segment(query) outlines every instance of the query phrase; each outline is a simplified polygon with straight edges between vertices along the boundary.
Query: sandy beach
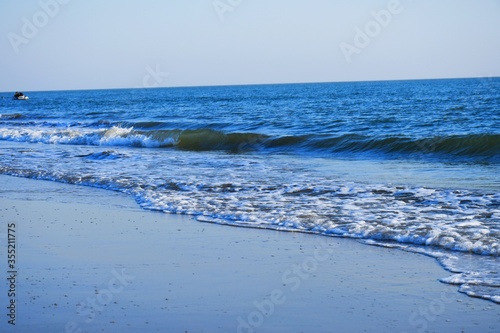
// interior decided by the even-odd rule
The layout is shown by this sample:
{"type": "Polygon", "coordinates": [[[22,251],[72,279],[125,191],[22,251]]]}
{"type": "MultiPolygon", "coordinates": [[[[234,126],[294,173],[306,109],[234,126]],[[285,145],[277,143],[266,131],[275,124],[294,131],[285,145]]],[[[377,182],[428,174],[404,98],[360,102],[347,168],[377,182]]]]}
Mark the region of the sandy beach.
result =
{"type": "Polygon", "coordinates": [[[471,298],[457,292],[454,286],[442,284],[437,280],[450,275],[434,259],[417,254],[365,245],[353,240],[276,231],[236,228],[198,222],[189,217],[142,210],[133,199],[123,194],[99,189],[5,176],[0,176],[0,267],[2,274],[0,301],[2,311],[0,332],[483,332],[497,332],[500,325],[500,307],[492,302],[471,298]],[[15,264],[8,268],[8,243],[15,233],[15,264]],[[15,296],[8,296],[12,286],[15,296]]]}

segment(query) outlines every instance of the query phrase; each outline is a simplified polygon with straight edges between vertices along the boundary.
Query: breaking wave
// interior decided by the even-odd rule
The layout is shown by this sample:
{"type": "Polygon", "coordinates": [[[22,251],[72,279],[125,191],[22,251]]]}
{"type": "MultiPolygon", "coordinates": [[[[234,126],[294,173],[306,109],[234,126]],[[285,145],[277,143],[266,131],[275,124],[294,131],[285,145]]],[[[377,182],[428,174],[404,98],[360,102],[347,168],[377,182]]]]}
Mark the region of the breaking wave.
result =
{"type": "Polygon", "coordinates": [[[401,136],[387,137],[374,137],[356,134],[346,134],[338,136],[314,134],[283,136],[274,136],[263,133],[229,132],[209,128],[195,129],[156,129],[162,124],[148,123],[137,127],[105,126],[101,122],[98,128],[81,126],[59,127],[8,127],[0,128],[0,140],[35,143],[104,146],[124,146],[150,148],[175,148],[190,151],[219,151],[242,152],[252,150],[260,150],[336,153],[357,154],[366,153],[371,154],[394,155],[417,158],[424,157],[478,159],[496,161],[500,160],[500,134],[479,134],[444,136],[439,136],[424,138],[413,138],[401,136]]]}

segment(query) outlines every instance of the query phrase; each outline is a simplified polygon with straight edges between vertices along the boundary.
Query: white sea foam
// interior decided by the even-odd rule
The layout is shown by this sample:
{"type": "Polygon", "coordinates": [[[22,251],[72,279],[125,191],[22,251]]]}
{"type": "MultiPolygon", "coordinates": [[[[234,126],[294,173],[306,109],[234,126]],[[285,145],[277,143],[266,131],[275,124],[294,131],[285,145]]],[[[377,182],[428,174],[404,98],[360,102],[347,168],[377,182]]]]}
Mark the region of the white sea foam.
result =
{"type": "Polygon", "coordinates": [[[38,127],[32,128],[27,127],[19,128],[0,128],[0,140],[20,142],[55,144],[89,145],[96,146],[117,146],[154,148],[171,145],[175,145],[175,138],[167,138],[161,141],[155,140],[150,136],[138,133],[132,128],[123,128],[114,126],[108,129],[82,128],[42,128],[38,127]]]}

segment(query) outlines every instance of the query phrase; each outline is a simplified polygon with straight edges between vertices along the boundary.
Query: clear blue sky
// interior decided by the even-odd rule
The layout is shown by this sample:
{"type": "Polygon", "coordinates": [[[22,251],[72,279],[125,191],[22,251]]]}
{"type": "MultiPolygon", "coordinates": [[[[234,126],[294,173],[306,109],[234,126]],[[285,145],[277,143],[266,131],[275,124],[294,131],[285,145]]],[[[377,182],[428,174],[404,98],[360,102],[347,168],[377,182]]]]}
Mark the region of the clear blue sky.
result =
{"type": "Polygon", "coordinates": [[[0,10],[0,91],[117,88],[152,86],[176,86],[373,80],[500,76],[500,0],[233,0],[23,0],[19,1],[1,1],[0,10]]]}

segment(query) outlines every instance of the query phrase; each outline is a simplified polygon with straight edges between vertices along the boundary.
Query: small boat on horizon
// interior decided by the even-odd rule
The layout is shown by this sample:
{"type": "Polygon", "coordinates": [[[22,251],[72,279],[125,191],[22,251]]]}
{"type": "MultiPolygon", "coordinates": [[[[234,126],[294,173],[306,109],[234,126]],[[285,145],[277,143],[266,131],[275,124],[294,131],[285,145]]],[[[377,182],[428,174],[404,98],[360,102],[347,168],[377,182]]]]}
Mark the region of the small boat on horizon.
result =
{"type": "Polygon", "coordinates": [[[28,100],[29,98],[29,97],[25,95],[21,92],[16,92],[13,97],[14,100],[28,100]]]}

